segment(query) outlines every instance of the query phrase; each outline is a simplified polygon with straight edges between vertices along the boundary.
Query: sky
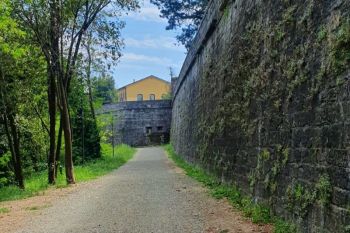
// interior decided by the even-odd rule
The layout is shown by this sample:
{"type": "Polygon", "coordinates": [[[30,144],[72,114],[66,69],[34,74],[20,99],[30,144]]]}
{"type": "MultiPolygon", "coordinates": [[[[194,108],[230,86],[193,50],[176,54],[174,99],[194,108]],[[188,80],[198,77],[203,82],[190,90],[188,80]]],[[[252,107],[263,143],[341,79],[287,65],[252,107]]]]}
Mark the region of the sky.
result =
{"type": "Polygon", "coordinates": [[[122,32],[122,36],[124,39],[125,46],[122,52],[123,56],[120,58],[120,62],[113,68],[113,75],[117,88],[121,87],[150,75],[154,75],[160,78],[170,81],[170,74],[169,67],[173,68],[175,75],[178,75],[181,69],[184,60],[186,56],[186,49],[178,44],[175,38],[176,34],[176,31],[169,31],[164,28],[167,26],[167,21],[159,16],[160,13],[156,6],[150,3],[149,0],[141,0],[141,7],[137,12],[133,12],[123,17],[126,25],[122,32]]]}

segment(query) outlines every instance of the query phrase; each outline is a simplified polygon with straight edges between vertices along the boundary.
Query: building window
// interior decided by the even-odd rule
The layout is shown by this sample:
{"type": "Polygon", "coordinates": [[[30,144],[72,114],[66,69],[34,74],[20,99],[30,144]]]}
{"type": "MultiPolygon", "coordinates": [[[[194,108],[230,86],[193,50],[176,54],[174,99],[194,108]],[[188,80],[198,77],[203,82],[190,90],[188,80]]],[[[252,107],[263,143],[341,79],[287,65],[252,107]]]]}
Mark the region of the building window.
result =
{"type": "Polygon", "coordinates": [[[150,101],[155,100],[155,95],[154,94],[150,94],[150,98],[148,99],[152,100],[150,101]]]}
{"type": "Polygon", "coordinates": [[[152,127],[146,127],[146,134],[152,134],[152,127]]]}
{"type": "Polygon", "coordinates": [[[142,94],[138,94],[137,97],[137,101],[143,101],[143,95],[142,94]]]}
{"type": "Polygon", "coordinates": [[[163,131],[163,126],[158,126],[157,129],[159,131],[163,131]]]}

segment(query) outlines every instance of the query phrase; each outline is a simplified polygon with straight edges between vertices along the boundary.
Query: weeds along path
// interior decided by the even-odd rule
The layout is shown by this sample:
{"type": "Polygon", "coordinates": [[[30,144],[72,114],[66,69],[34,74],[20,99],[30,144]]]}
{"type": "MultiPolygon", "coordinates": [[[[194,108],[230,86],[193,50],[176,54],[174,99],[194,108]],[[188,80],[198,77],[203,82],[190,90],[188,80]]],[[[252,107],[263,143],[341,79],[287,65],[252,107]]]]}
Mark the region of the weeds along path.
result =
{"type": "Polygon", "coordinates": [[[90,233],[110,233],[114,232],[129,233],[201,233],[205,232],[210,233],[230,232],[234,233],[263,232],[269,232],[268,227],[254,225],[234,211],[226,201],[219,201],[211,198],[203,187],[195,181],[188,177],[167,158],[162,148],[140,148],[134,157],[125,165],[112,173],[95,181],[85,184],[62,197],[58,198],[44,208],[35,210],[35,214],[27,216],[24,220],[21,229],[15,229],[11,231],[10,227],[8,232],[29,233],[90,233]]]}

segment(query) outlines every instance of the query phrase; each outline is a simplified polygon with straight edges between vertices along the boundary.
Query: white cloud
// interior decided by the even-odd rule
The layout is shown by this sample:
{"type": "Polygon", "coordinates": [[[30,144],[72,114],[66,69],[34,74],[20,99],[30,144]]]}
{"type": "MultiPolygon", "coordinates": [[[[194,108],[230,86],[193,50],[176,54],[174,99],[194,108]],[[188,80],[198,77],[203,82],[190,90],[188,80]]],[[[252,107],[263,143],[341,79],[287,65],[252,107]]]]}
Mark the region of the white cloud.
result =
{"type": "Polygon", "coordinates": [[[144,21],[157,22],[161,23],[165,23],[166,21],[166,19],[160,17],[160,10],[154,5],[149,2],[149,0],[145,0],[143,4],[141,4],[141,8],[136,12],[132,12],[125,16],[126,18],[130,18],[135,20],[144,21]]]}
{"type": "Polygon", "coordinates": [[[168,65],[172,63],[172,62],[169,58],[165,58],[153,56],[144,55],[142,54],[130,53],[126,53],[122,56],[121,60],[122,64],[124,61],[125,63],[136,62],[141,62],[154,64],[163,65],[168,65]]]}
{"type": "Polygon", "coordinates": [[[170,37],[166,37],[152,38],[148,37],[143,39],[127,38],[125,39],[125,43],[126,47],[141,48],[162,49],[174,50],[178,51],[183,52],[185,53],[186,51],[182,45],[178,45],[178,44],[175,38],[170,37]]]}

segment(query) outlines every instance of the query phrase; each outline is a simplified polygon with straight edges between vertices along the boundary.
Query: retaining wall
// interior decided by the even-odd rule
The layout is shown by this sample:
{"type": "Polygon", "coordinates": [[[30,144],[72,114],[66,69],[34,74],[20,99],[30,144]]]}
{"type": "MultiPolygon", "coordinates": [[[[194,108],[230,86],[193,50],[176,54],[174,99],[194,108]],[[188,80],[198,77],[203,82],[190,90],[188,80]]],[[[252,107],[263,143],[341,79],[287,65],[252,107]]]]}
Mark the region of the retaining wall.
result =
{"type": "Polygon", "coordinates": [[[210,2],[208,10],[199,32],[182,68],[174,93],[171,139],[177,153],[183,156],[187,161],[200,165],[223,181],[234,183],[257,201],[268,204],[275,213],[297,223],[302,232],[346,233],[350,228],[350,1],[344,0],[313,1],[293,0],[276,1],[270,0],[216,0],[210,2]]]}
{"type": "Polygon", "coordinates": [[[100,113],[109,114],[113,114],[114,124],[114,132],[115,134],[114,139],[116,144],[124,143],[133,146],[143,146],[163,143],[167,143],[169,140],[172,108],[171,101],[167,100],[160,100],[158,101],[147,101],[127,102],[123,102],[115,104],[105,105],[100,113]]]}

